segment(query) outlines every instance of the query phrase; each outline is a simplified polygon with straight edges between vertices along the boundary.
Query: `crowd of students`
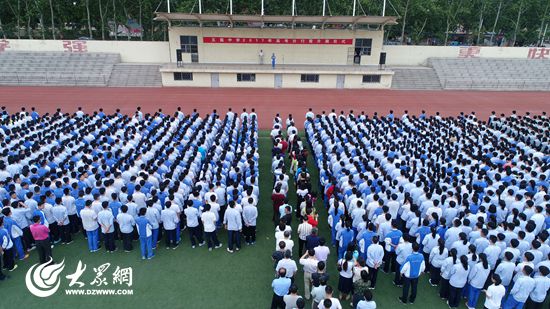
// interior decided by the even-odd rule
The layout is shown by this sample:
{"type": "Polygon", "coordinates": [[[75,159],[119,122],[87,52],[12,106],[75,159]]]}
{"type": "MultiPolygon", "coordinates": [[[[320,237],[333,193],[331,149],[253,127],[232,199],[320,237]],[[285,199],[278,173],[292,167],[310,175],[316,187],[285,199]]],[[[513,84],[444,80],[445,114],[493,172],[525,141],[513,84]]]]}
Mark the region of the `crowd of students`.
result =
{"type": "Polygon", "coordinates": [[[308,151],[299,135],[291,114],[284,125],[278,113],[273,122],[273,127],[270,135],[273,141],[272,158],[273,189],[271,198],[273,205],[273,221],[276,226],[275,231],[275,251],[272,256],[276,278],[272,282],[273,294],[271,308],[283,308],[287,309],[304,308],[307,300],[311,300],[311,308],[316,309],[342,309],[341,301],[351,300],[352,290],[354,294],[351,302],[355,308],[364,309],[376,309],[376,303],[367,285],[367,271],[365,261],[354,259],[349,251],[338,263],[339,274],[338,283],[339,298],[335,297],[336,292],[329,281],[330,277],[327,271],[328,266],[327,261],[331,251],[325,239],[319,236],[318,227],[319,223],[315,203],[317,199],[317,193],[313,191],[311,175],[307,167],[308,151]],[[301,265],[304,283],[303,297],[298,294],[299,289],[295,279],[298,272],[298,266],[294,258],[301,265]],[[296,190],[296,205],[295,209],[289,204],[288,193],[289,179],[296,190]],[[299,223],[294,238],[298,240],[297,256],[293,256],[295,249],[291,225],[294,215],[299,223]],[[291,165],[286,167],[285,157],[291,165]]]}
{"type": "MultiPolygon", "coordinates": [[[[337,113],[333,111],[316,115],[310,111],[306,115],[305,129],[320,176],[320,187],[329,215],[328,222],[331,227],[332,243],[338,249],[340,275],[347,278],[352,275],[343,266],[358,263],[366,266],[366,276],[370,289],[375,289],[378,270],[388,273],[395,273],[393,283],[403,289],[399,301],[406,304],[417,301],[417,284],[422,273],[429,272],[429,284],[439,287],[439,294],[451,308],[457,308],[462,299],[468,308],[477,308],[481,294],[485,294],[484,307],[489,309],[530,308],[542,308],[550,286],[550,248],[549,241],[550,219],[550,197],[548,191],[550,168],[550,121],[545,114],[519,116],[514,112],[510,117],[492,115],[487,121],[479,121],[474,113],[454,117],[428,116],[424,112],[416,117],[406,112],[399,118],[391,111],[387,116],[337,113]]],[[[349,282],[339,292],[348,296],[349,282]]]]}
{"type": "MultiPolygon", "coordinates": [[[[188,228],[191,248],[207,244],[209,250],[222,247],[217,237],[217,232],[223,225],[228,232],[228,252],[232,253],[241,249],[241,232],[247,245],[254,244],[259,189],[257,116],[253,110],[249,114],[245,108],[239,116],[230,110],[223,118],[215,110],[201,118],[197,112],[185,115],[178,109],[173,116],[167,115],[160,110],[153,114],[144,114],[139,107],[133,116],[122,115],[119,111],[108,116],[102,109],[88,116],[80,108],[73,114],[63,113],[58,109],[56,113],[41,116],[32,108],[30,113],[23,108],[20,112],[10,113],[2,107],[0,125],[0,210],[0,244],[4,269],[11,271],[18,267],[14,259],[27,259],[29,250],[37,249],[41,264],[53,260],[52,248],[60,243],[69,244],[76,233],[82,232],[87,240],[90,253],[98,251],[102,243],[108,253],[117,250],[117,240],[121,240],[124,251],[133,251],[133,241],[139,239],[141,256],[144,260],[153,258],[163,236],[166,248],[176,249],[181,240],[183,230],[188,228]]],[[[0,272],[0,280],[6,276],[0,272]]]]}

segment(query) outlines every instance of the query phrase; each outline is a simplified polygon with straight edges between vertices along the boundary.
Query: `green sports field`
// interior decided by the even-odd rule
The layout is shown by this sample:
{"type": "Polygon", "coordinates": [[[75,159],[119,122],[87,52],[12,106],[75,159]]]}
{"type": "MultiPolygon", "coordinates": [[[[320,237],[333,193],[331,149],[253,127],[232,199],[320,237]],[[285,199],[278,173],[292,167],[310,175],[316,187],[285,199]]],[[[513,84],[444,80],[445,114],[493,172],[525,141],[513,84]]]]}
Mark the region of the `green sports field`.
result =
{"type": "MultiPolygon", "coordinates": [[[[177,250],[166,250],[163,245],[158,247],[154,260],[140,260],[139,243],[134,242],[134,252],[126,253],[121,250],[121,244],[117,243],[119,250],[112,254],[101,251],[94,253],[88,253],[86,240],[79,234],[73,244],[56,246],[53,251],[56,262],[65,261],[65,268],[61,274],[61,286],[53,296],[42,298],[35,297],[27,289],[25,283],[25,275],[30,266],[39,261],[35,251],[28,260],[19,263],[19,268],[9,274],[11,278],[0,283],[0,308],[35,308],[39,305],[43,308],[115,308],[119,306],[123,308],[237,308],[269,308],[272,296],[271,283],[274,274],[272,266],[271,255],[275,248],[274,235],[274,227],[271,221],[272,210],[270,197],[272,184],[270,171],[271,157],[271,142],[267,131],[261,131],[259,140],[260,156],[260,196],[257,241],[255,246],[244,246],[242,250],[233,254],[226,253],[226,232],[221,232],[219,237],[225,247],[210,252],[204,247],[190,248],[187,231],[183,231],[182,242],[177,250]],[[106,296],[90,295],[65,295],[65,289],[69,289],[69,280],[64,277],[75,272],[79,260],[88,266],[80,281],[86,284],[82,289],[93,288],[90,284],[96,275],[93,269],[105,263],[111,264],[104,274],[110,284],[101,289],[133,289],[133,296],[113,295],[106,296]],[[117,266],[124,268],[133,267],[133,286],[112,285],[112,273],[117,266]]],[[[396,300],[402,291],[390,283],[393,277],[380,272],[376,290],[372,291],[379,308],[407,307],[412,308],[447,308],[445,302],[438,297],[437,289],[428,285],[426,277],[420,280],[417,302],[413,305],[402,305],[396,300]]],[[[330,256],[328,268],[331,276],[329,284],[337,289],[338,277],[336,269],[336,258],[333,251],[330,256]]],[[[320,213],[320,233],[330,240],[325,210],[319,201],[317,207],[320,213]]],[[[296,280],[301,296],[303,292],[303,275],[298,273],[296,280]]],[[[310,160],[308,164],[315,184],[317,184],[317,173],[310,160]]],[[[294,205],[295,195],[293,189],[289,193],[290,204],[294,205]]],[[[293,222],[293,230],[297,229],[297,222],[293,222]]],[[[297,258],[297,244],[294,253],[297,258]]],[[[345,304],[344,308],[349,308],[349,304],[345,304]]]]}

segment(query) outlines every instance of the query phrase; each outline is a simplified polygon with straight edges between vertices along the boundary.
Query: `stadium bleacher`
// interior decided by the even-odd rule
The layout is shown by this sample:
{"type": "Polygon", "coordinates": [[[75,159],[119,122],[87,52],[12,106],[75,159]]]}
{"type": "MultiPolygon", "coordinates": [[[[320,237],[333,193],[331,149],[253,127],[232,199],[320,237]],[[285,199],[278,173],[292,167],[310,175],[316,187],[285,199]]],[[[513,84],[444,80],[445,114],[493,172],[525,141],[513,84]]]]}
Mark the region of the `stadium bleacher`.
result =
{"type": "Polygon", "coordinates": [[[483,58],[428,58],[428,66],[433,67],[439,78],[441,84],[444,89],[458,89],[497,90],[534,90],[545,91],[550,90],[550,62],[543,59],[539,60],[535,59],[505,59],[483,58]]]}
{"type": "Polygon", "coordinates": [[[7,51],[0,54],[0,85],[32,85],[41,86],[48,85],[97,86],[105,86],[108,84],[114,65],[120,62],[120,55],[108,53],[75,53],[53,52],[13,52],[7,51]]]}

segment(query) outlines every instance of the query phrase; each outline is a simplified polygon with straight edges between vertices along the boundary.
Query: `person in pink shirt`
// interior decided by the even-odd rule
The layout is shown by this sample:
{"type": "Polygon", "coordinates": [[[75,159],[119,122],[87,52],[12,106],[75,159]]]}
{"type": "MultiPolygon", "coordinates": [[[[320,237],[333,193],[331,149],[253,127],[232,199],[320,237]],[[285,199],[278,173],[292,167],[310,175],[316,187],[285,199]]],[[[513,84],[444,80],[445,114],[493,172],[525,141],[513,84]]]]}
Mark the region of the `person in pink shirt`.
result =
{"type": "Polygon", "coordinates": [[[53,258],[49,236],[49,232],[50,232],[49,228],[44,225],[40,224],[40,216],[34,216],[33,219],[34,224],[31,225],[30,228],[31,233],[35,241],[37,250],[38,250],[39,260],[41,264],[46,263],[51,258],[53,263],[53,258]]]}

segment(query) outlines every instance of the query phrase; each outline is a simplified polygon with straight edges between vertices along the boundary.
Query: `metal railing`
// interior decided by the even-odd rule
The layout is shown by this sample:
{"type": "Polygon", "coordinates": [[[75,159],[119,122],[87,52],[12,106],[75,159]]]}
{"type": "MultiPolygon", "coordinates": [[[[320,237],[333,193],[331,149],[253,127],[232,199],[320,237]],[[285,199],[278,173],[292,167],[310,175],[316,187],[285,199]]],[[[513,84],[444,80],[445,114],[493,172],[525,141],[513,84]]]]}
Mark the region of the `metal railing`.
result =
{"type": "Polygon", "coordinates": [[[31,73],[9,72],[2,72],[0,75],[0,84],[5,85],[53,85],[76,86],[82,85],[83,86],[106,86],[110,77],[105,74],[83,73],[63,73],[51,72],[31,73]]]}
{"type": "Polygon", "coordinates": [[[444,89],[469,90],[496,90],[503,91],[510,90],[508,91],[521,90],[546,91],[550,90],[550,81],[530,80],[521,79],[523,80],[507,79],[478,79],[464,78],[460,79],[452,78],[447,78],[442,80],[442,85],[444,89]]]}

